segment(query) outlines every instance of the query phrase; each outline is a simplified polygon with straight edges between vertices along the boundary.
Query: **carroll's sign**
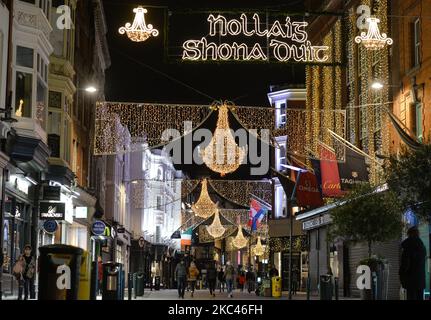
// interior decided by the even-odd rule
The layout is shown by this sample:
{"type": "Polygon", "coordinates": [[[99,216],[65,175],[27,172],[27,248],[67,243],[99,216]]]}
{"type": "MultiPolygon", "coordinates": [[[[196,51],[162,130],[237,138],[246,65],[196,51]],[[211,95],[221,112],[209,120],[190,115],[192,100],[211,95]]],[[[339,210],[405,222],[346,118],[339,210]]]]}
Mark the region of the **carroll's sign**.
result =
{"type": "Polygon", "coordinates": [[[209,25],[209,37],[203,37],[199,40],[188,40],[183,43],[183,60],[198,61],[212,60],[217,61],[267,61],[274,60],[282,62],[314,62],[321,63],[329,60],[329,46],[313,46],[308,39],[307,27],[308,23],[304,21],[291,21],[290,16],[282,20],[277,20],[269,24],[262,22],[265,20],[256,13],[252,16],[242,13],[238,19],[228,19],[220,14],[216,16],[212,14],[207,18],[209,25]]]}
{"type": "Polygon", "coordinates": [[[314,229],[324,225],[330,224],[332,221],[330,214],[325,214],[322,216],[320,216],[310,220],[303,222],[302,228],[304,231],[314,229]]]}

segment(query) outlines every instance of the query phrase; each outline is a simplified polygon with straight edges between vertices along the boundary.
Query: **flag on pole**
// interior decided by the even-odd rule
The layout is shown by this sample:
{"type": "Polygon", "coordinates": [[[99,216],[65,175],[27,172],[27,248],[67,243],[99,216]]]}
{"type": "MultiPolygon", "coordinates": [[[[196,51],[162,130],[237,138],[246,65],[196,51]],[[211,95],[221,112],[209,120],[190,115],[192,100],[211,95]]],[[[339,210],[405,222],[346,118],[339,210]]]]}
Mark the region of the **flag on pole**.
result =
{"type": "Polygon", "coordinates": [[[251,231],[253,231],[257,230],[266,214],[267,214],[268,208],[255,199],[251,199],[249,215],[249,221],[248,225],[251,227],[251,231]]]}
{"type": "Polygon", "coordinates": [[[193,229],[191,226],[190,228],[186,230],[186,231],[181,234],[181,247],[184,252],[183,248],[184,248],[187,246],[191,246],[193,229]]]}
{"type": "Polygon", "coordinates": [[[359,183],[363,183],[368,181],[368,174],[367,167],[364,156],[356,152],[351,149],[346,147],[346,152],[345,163],[338,163],[339,172],[341,183],[341,190],[351,190],[354,185],[359,183]]]}
{"type": "Polygon", "coordinates": [[[340,197],[344,194],[341,190],[341,185],[338,164],[335,152],[323,143],[319,143],[320,164],[321,178],[322,188],[321,186],[323,197],[340,197]]]}

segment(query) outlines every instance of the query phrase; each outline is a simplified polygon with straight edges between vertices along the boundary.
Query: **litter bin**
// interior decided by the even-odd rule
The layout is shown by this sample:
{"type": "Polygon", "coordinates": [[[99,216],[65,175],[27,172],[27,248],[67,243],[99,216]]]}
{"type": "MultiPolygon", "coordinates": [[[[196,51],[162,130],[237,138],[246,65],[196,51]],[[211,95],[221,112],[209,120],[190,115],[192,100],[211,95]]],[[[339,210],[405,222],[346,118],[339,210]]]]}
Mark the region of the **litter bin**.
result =
{"type": "Polygon", "coordinates": [[[80,274],[79,287],[78,296],[78,300],[90,300],[90,289],[91,267],[91,263],[89,253],[88,251],[84,251],[82,256],[81,263],[80,274]]]}
{"type": "Polygon", "coordinates": [[[145,281],[144,273],[135,273],[134,278],[135,297],[144,295],[145,281]]]}
{"type": "Polygon", "coordinates": [[[330,275],[321,275],[320,278],[320,300],[332,300],[333,291],[332,282],[332,276],[330,275]]]}
{"type": "Polygon", "coordinates": [[[122,274],[122,264],[120,263],[108,262],[103,264],[103,272],[102,295],[102,300],[121,300],[123,296],[122,291],[122,283],[123,279],[122,274]]]}
{"type": "Polygon", "coordinates": [[[161,277],[160,276],[156,276],[155,278],[155,282],[154,286],[156,291],[160,290],[161,277]]]}
{"type": "Polygon", "coordinates": [[[78,298],[81,262],[84,250],[80,248],[66,245],[56,244],[58,245],[50,245],[39,247],[39,275],[38,298],[40,300],[77,300],[78,298]]]}
{"type": "Polygon", "coordinates": [[[279,298],[283,295],[282,294],[281,277],[277,276],[272,278],[272,297],[279,298]]]}
{"type": "Polygon", "coordinates": [[[264,279],[263,282],[263,296],[266,297],[270,297],[272,296],[271,291],[271,280],[269,279],[264,279]]]}

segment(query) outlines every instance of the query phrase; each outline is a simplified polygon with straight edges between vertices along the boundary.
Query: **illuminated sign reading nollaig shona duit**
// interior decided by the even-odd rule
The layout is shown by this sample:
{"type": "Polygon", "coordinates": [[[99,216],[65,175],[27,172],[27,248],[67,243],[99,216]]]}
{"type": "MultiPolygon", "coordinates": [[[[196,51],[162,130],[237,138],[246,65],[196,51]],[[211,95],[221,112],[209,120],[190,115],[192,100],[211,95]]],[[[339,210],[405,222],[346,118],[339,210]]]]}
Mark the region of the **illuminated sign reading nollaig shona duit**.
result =
{"type": "Polygon", "coordinates": [[[260,16],[256,13],[251,17],[242,12],[239,19],[228,19],[222,15],[216,15],[210,14],[207,19],[209,26],[209,33],[208,37],[203,37],[199,40],[188,40],[183,43],[183,50],[182,59],[190,61],[265,61],[276,60],[282,62],[295,62],[304,63],[311,62],[322,63],[328,61],[329,57],[329,46],[313,46],[309,40],[307,30],[308,22],[302,21],[291,21],[291,17],[286,17],[284,21],[277,20],[269,24],[261,22],[260,16]],[[231,38],[237,38],[242,42],[232,42],[231,38]]]}

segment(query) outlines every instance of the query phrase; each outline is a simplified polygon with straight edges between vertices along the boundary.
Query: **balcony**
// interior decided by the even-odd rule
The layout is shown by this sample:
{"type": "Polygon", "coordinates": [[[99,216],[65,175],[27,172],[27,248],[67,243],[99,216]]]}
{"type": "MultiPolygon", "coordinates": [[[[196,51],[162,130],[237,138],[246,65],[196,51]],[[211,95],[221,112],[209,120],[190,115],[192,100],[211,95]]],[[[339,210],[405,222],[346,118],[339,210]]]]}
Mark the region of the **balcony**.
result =
{"type": "Polygon", "coordinates": [[[15,23],[17,23],[20,30],[26,30],[29,32],[36,34],[40,34],[43,41],[47,43],[47,47],[51,47],[51,44],[49,42],[49,38],[50,34],[53,30],[48,19],[42,9],[33,4],[28,3],[21,1],[15,1],[14,14],[15,12],[15,23]],[[25,27],[20,29],[19,26],[25,27]]]}

